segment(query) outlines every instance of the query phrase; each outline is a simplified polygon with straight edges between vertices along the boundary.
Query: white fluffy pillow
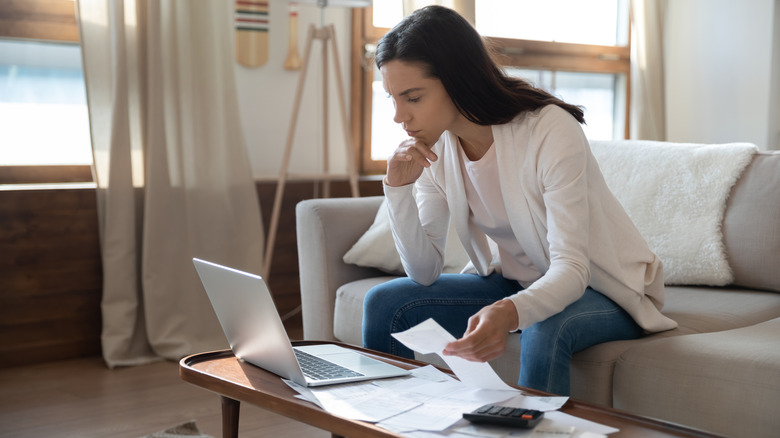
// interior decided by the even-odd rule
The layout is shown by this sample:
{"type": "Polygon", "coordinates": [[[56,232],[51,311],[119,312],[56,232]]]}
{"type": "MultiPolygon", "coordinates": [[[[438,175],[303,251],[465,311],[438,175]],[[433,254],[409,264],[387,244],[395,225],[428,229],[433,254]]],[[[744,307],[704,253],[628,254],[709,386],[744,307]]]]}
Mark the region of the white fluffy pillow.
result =
{"type": "MultiPolygon", "coordinates": [[[[394,275],[405,275],[401,262],[400,257],[397,253],[390,228],[388,208],[384,199],[378,210],[372,225],[343,257],[343,262],[364,267],[372,267],[394,275]]],[[[449,229],[445,254],[443,272],[447,273],[460,272],[469,260],[467,255],[456,233],[452,223],[449,229]]]]}
{"type": "Polygon", "coordinates": [[[630,140],[632,141],[591,141],[591,148],[607,183],[655,254],[662,260],[666,284],[723,286],[732,283],[733,277],[725,251],[721,226],[730,191],[757,149],[755,145],[744,143],[712,145],[630,140]]]}

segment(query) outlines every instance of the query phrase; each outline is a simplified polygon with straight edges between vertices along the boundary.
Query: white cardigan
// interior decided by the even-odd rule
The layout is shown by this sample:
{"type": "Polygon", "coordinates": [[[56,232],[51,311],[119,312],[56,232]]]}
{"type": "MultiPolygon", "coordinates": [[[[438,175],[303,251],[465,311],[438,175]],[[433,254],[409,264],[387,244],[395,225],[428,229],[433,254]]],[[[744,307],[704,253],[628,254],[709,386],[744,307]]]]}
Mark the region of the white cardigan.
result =
{"type": "MultiPolygon", "coordinates": [[[[558,106],[550,105],[536,111],[522,113],[509,123],[492,127],[498,163],[500,188],[514,236],[542,276],[526,288],[511,296],[518,313],[519,329],[524,329],[557,313],[581,297],[587,285],[604,294],[626,310],[647,333],[676,328],[676,322],[661,314],[664,294],[662,266],[606,184],[581,128],[570,114],[558,106]]],[[[416,202],[411,185],[400,187],[385,186],[392,232],[405,270],[411,279],[421,284],[432,284],[441,275],[450,213],[458,235],[472,262],[462,271],[487,276],[500,265],[485,233],[471,221],[460,163],[457,137],[446,131],[432,149],[438,157],[416,182],[416,202]]]]}

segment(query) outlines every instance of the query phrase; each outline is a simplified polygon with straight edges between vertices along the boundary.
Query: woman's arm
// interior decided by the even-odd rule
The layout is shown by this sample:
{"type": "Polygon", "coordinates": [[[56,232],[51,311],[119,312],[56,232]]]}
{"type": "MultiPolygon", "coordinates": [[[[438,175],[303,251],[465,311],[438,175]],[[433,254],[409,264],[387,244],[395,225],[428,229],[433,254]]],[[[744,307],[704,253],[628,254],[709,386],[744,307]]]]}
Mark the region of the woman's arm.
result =
{"type": "Polygon", "coordinates": [[[432,284],[442,273],[444,262],[444,253],[449,225],[449,212],[446,199],[436,188],[430,177],[430,171],[426,170],[415,184],[398,187],[385,186],[385,193],[388,204],[391,228],[396,246],[406,273],[413,280],[424,285],[432,284]],[[417,193],[413,193],[413,185],[417,193]]]}
{"type": "Polygon", "coordinates": [[[549,267],[540,278],[524,290],[510,297],[518,311],[518,329],[524,329],[559,312],[582,296],[590,280],[589,240],[590,234],[589,189],[587,178],[587,154],[588,142],[578,123],[563,110],[553,106],[552,111],[543,111],[534,128],[531,138],[534,143],[532,147],[537,168],[523,171],[534,171],[539,193],[543,199],[546,234],[540,237],[548,242],[549,267]]]}

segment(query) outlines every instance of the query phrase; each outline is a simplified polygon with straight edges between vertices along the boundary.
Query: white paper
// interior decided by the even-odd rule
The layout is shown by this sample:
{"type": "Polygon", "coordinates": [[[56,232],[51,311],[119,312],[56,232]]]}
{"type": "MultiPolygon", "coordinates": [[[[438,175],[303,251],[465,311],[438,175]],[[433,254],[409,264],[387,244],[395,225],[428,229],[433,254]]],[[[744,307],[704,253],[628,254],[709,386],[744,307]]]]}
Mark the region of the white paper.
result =
{"type": "Polygon", "coordinates": [[[560,409],[566,402],[570,398],[561,396],[531,396],[523,394],[520,394],[505,402],[501,405],[517,408],[532,409],[547,412],[560,409]]]}
{"type": "Polygon", "coordinates": [[[406,396],[406,393],[395,391],[389,391],[370,382],[355,383],[321,387],[309,389],[314,396],[327,411],[335,415],[351,419],[372,422],[377,422],[421,405],[424,401],[406,396]]]}
{"type": "Polygon", "coordinates": [[[305,387],[287,379],[282,379],[284,383],[300,394],[295,397],[315,404],[324,410],[324,406],[320,403],[307,387],[305,387]]]}
{"type": "Polygon", "coordinates": [[[443,351],[447,344],[456,340],[453,336],[445,330],[433,319],[429,319],[403,332],[395,333],[391,335],[409,348],[422,354],[436,353],[444,360],[460,381],[467,385],[475,388],[519,391],[504,383],[487,362],[474,362],[455,356],[444,356],[443,351]]]}
{"type": "Polygon", "coordinates": [[[558,411],[554,411],[545,413],[545,419],[549,419],[560,425],[566,425],[573,426],[575,429],[574,437],[585,436],[589,436],[593,437],[595,435],[582,435],[586,434],[608,435],[619,431],[619,429],[597,423],[581,418],[577,417],[558,411]]]}
{"type": "Polygon", "coordinates": [[[395,387],[389,389],[405,391],[410,398],[414,393],[419,400],[425,400],[425,404],[387,419],[377,425],[391,430],[405,432],[414,430],[443,431],[459,421],[464,421],[461,416],[465,412],[469,412],[485,404],[500,403],[516,395],[514,391],[477,389],[469,387],[459,381],[447,376],[447,380],[440,382],[427,381],[423,379],[416,379],[416,384],[408,385],[403,388],[395,387]]]}
{"type": "Polygon", "coordinates": [[[533,438],[567,438],[572,437],[575,429],[571,426],[559,425],[548,419],[543,419],[534,429],[522,429],[492,425],[476,425],[470,424],[466,426],[458,428],[457,431],[463,434],[475,436],[482,438],[503,438],[510,437],[533,438]]]}

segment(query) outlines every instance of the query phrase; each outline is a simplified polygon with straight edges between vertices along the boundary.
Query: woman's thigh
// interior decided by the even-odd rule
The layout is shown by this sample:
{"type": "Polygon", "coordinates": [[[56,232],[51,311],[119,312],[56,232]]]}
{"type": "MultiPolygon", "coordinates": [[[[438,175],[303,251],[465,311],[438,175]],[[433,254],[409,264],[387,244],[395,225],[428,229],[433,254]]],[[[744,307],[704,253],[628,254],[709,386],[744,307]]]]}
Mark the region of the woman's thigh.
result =
{"type": "Polygon", "coordinates": [[[534,325],[522,333],[527,337],[533,333],[549,345],[553,342],[559,344],[563,343],[570,353],[575,353],[594,345],[609,341],[625,339],[633,339],[642,335],[643,331],[627,312],[606,296],[588,287],[582,297],[559,313],[534,325]]]}
{"type": "Polygon", "coordinates": [[[563,395],[568,395],[570,378],[570,361],[573,354],[597,344],[616,340],[635,339],[641,337],[643,331],[627,312],[607,297],[588,287],[582,298],[568,306],[561,312],[533,325],[521,333],[521,364],[519,385],[563,395]]]}
{"type": "Polygon", "coordinates": [[[428,286],[421,285],[407,278],[399,278],[372,288],[365,298],[363,322],[364,341],[370,348],[372,341],[365,336],[387,336],[391,333],[405,330],[429,318],[433,318],[444,328],[456,337],[462,336],[467,326],[468,318],[484,307],[513,294],[522,289],[516,281],[506,279],[495,273],[486,277],[470,274],[444,274],[435,282],[428,286]]]}

